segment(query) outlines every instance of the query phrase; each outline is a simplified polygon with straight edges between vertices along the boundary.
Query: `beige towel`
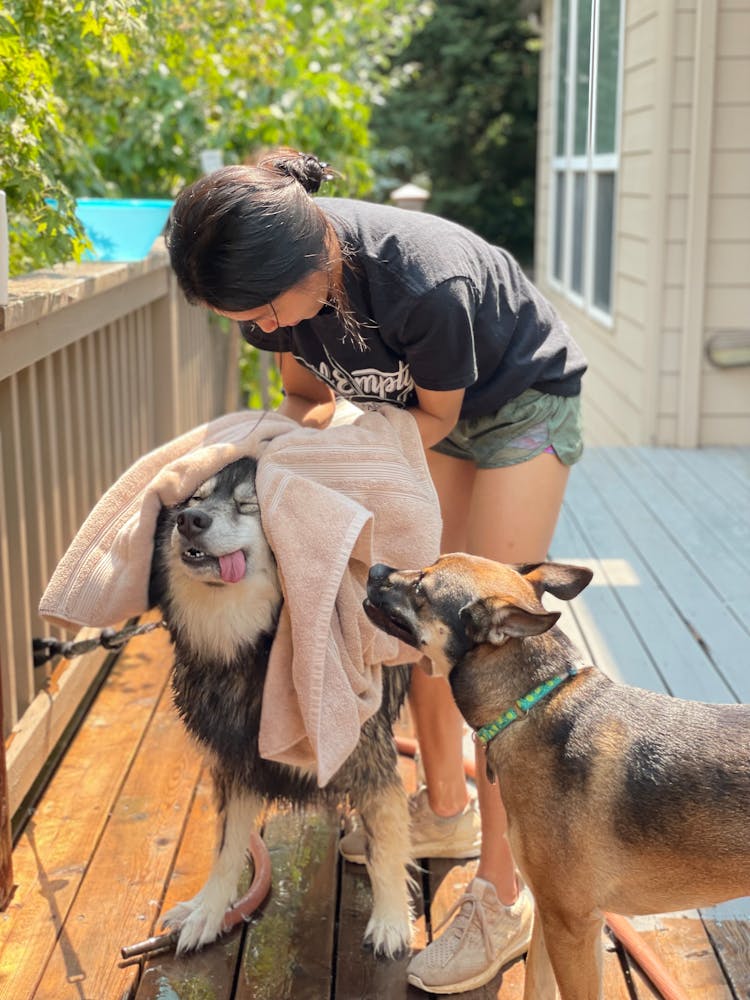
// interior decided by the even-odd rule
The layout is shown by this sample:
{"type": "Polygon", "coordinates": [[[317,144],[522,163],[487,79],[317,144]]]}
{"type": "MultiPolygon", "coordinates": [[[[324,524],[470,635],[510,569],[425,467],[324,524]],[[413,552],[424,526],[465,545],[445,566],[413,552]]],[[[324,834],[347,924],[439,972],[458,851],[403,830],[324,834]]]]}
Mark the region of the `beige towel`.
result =
{"type": "Polygon", "coordinates": [[[276,413],[245,411],[226,415],[196,428],[143,456],[127,470],[96,504],[56,568],[41,600],[39,610],[43,616],[67,628],[81,626],[106,627],[148,610],[148,585],[156,521],[162,505],[170,506],[189,497],[200,484],[227,464],[244,455],[258,456],[268,441],[279,435],[300,429],[296,423],[276,413]]]}
{"type": "Polygon", "coordinates": [[[40,614],[62,625],[106,626],[147,611],[148,582],[158,510],[187,498],[201,482],[243,454],[259,457],[257,487],[265,532],[276,557],[285,597],[278,633],[274,641],[264,695],[260,739],[261,754],[271,759],[317,768],[320,785],[326,784],[356,744],[361,723],[377,709],[380,696],[380,663],[411,662],[415,651],[376,629],[362,611],[366,573],[373,561],[420,567],[434,560],[439,552],[440,514],[415,422],[408,412],[386,406],[359,416],[354,424],[317,431],[303,428],[279,414],[247,411],[228,415],[203,425],[139,459],[107,492],[92,511],[56,569],[40,603],[40,614]]]}

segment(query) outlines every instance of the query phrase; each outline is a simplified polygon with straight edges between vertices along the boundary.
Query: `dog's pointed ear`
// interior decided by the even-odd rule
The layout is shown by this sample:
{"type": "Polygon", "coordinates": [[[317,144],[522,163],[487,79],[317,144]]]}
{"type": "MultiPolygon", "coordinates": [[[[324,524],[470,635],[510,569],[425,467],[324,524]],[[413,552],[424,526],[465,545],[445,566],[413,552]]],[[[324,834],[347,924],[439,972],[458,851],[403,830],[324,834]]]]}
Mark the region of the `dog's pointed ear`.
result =
{"type": "Polygon", "coordinates": [[[560,612],[547,612],[540,603],[535,607],[521,607],[508,602],[499,597],[490,597],[477,600],[463,607],[459,614],[468,638],[475,644],[489,643],[500,646],[508,637],[522,638],[543,633],[548,630],[556,623],[560,616],[560,612]]]}
{"type": "Polygon", "coordinates": [[[552,562],[533,563],[515,567],[518,572],[533,586],[538,598],[546,591],[563,600],[571,600],[576,596],[590,583],[593,576],[593,571],[586,567],[552,562]]]}

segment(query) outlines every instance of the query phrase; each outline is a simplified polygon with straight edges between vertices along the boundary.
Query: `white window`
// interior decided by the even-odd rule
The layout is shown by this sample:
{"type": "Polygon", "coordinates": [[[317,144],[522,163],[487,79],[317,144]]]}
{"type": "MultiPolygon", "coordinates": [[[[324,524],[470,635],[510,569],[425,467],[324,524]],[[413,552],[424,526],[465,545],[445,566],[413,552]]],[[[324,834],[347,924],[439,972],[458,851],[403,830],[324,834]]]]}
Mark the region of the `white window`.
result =
{"type": "Polygon", "coordinates": [[[611,317],[615,189],[618,166],[618,155],[621,28],[621,0],[559,0],[557,7],[555,79],[556,97],[552,193],[550,274],[552,282],[565,291],[573,301],[603,319],[611,317]]]}

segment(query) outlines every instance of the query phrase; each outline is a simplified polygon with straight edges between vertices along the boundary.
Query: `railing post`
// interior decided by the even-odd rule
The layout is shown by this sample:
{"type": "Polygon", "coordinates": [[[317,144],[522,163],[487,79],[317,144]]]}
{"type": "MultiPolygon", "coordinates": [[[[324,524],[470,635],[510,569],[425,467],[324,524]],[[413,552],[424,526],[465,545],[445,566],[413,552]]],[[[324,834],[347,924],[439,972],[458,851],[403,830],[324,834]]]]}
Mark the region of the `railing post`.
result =
{"type": "Polygon", "coordinates": [[[169,270],[167,278],[167,294],[152,305],[154,339],[153,348],[154,369],[157,374],[159,388],[154,401],[155,409],[156,443],[162,443],[176,436],[182,429],[180,391],[179,386],[180,362],[178,288],[174,275],[169,270]]]}
{"type": "MultiPolygon", "coordinates": [[[[4,740],[0,739],[0,911],[5,910],[11,900],[14,888],[13,877],[11,822],[4,740]]],[[[2,691],[2,683],[0,678],[0,722],[4,716],[4,711],[2,691]]]]}
{"type": "Polygon", "coordinates": [[[6,195],[4,191],[0,190],[0,307],[8,305],[9,252],[9,248],[8,225],[6,203],[6,195]]]}

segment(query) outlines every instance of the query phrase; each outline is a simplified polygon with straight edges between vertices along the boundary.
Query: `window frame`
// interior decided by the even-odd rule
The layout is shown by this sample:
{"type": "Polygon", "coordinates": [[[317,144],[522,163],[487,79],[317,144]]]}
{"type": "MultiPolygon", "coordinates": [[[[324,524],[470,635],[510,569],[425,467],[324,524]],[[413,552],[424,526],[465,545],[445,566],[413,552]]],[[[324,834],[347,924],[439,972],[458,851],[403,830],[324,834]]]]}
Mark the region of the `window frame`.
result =
{"type": "Polygon", "coordinates": [[[620,156],[625,0],[619,0],[614,142],[614,151],[605,153],[595,153],[598,88],[598,56],[600,0],[591,0],[592,23],[589,40],[589,71],[587,109],[587,138],[585,154],[574,154],[576,101],[575,84],[579,8],[585,0],[568,0],[567,51],[565,55],[565,98],[563,135],[564,149],[562,154],[557,153],[561,75],[561,34],[562,0],[556,0],[554,23],[552,114],[550,172],[550,200],[547,274],[550,285],[576,306],[606,327],[613,327],[614,301],[615,249],[618,220],[618,184],[620,156]],[[594,302],[597,179],[603,174],[614,175],[610,267],[610,309],[606,311],[594,302]],[[575,177],[583,174],[586,184],[583,234],[583,269],[582,292],[573,289],[574,226],[567,221],[574,219],[575,177]],[[563,228],[561,247],[561,277],[555,275],[558,240],[558,179],[561,175],[564,179],[563,228]]]}

